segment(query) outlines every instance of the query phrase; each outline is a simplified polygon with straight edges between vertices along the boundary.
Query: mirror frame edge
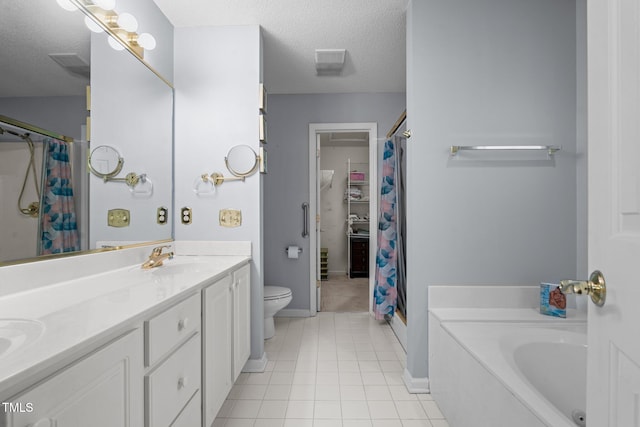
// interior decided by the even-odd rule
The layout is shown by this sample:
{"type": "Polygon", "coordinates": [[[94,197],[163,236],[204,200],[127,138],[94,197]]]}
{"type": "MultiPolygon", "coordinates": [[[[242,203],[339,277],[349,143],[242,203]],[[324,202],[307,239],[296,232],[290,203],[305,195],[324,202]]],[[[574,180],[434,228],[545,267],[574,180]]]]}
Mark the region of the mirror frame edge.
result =
{"type": "Polygon", "coordinates": [[[110,252],[120,250],[148,246],[157,246],[169,243],[173,243],[175,240],[172,238],[160,240],[121,245],[111,247],[91,249],[80,251],[52,254],[42,255],[35,257],[20,259],[17,260],[0,262],[0,268],[3,267],[11,266],[36,262],[82,255],[110,252]]]}

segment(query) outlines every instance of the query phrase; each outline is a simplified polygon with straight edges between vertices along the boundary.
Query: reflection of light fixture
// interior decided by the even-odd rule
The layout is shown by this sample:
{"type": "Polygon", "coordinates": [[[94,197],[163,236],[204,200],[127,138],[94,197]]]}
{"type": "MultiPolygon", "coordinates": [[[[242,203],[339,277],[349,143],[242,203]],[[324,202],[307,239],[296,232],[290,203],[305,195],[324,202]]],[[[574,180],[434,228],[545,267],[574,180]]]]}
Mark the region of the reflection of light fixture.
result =
{"type": "Polygon", "coordinates": [[[140,46],[146,50],[151,50],[155,49],[156,45],[156,41],[155,39],[151,34],[147,33],[143,33],[138,36],[137,41],[137,42],[140,46]]]}
{"type": "Polygon", "coordinates": [[[102,27],[100,27],[97,23],[87,16],[85,16],[84,20],[85,24],[90,31],[97,33],[102,33],[103,31],[102,27]]]}
{"type": "Polygon", "coordinates": [[[115,50],[117,51],[121,51],[125,49],[125,47],[119,42],[111,36],[108,37],[108,42],[111,47],[115,50]]]}
{"type": "Polygon", "coordinates": [[[138,27],[138,23],[136,19],[132,14],[128,13],[123,13],[118,16],[117,21],[117,25],[121,28],[128,32],[132,33],[136,31],[138,27]]]}
{"type": "Polygon", "coordinates": [[[137,34],[138,23],[135,17],[131,14],[126,12],[119,14],[112,9],[115,7],[115,0],[57,0],[60,6],[68,10],[74,10],[78,7],[86,13],[85,23],[90,30],[94,32],[106,31],[109,35],[108,40],[110,46],[116,50],[122,50],[127,47],[132,53],[142,59],[144,58],[144,50],[153,50],[156,46],[156,40],[151,34],[147,33],[137,34]]]}
{"type": "Polygon", "coordinates": [[[77,10],[77,7],[72,3],[68,0],[57,0],[58,5],[65,10],[69,11],[73,11],[77,10]]]}
{"type": "Polygon", "coordinates": [[[102,9],[107,11],[112,10],[115,8],[116,1],[114,0],[93,0],[93,4],[94,4],[102,9]]]}

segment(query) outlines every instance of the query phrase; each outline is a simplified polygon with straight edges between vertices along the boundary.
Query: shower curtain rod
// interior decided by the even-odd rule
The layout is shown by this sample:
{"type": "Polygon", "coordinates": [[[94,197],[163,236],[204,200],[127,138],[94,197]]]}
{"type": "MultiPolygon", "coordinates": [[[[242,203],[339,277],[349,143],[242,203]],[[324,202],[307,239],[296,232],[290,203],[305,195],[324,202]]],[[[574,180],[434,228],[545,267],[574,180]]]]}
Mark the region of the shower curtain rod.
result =
{"type": "Polygon", "coordinates": [[[385,137],[390,138],[395,135],[395,134],[402,125],[406,120],[406,108],[394,124],[391,129],[387,134],[385,137]]]}
{"type": "MultiPolygon", "coordinates": [[[[49,131],[39,127],[32,125],[28,123],[13,119],[3,115],[0,115],[0,123],[16,127],[26,131],[35,133],[70,143],[74,141],[74,139],[70,137],[64,135],[49,131]]],[[[16,136],[22,137],[24,136],[12,131],[7,129],[1,128],[5,131],[16,136]]]]}

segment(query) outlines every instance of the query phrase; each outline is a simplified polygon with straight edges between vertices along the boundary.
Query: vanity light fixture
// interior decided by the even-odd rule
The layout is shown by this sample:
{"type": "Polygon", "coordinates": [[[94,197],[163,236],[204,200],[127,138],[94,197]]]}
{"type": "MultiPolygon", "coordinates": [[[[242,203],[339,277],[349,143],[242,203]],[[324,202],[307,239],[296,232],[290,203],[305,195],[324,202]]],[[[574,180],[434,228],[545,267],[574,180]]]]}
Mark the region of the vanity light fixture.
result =
{"type": "Polygon", "coordinates": [[[115,4],[115,0],[57,0],[59,5],[67,10],[83,9],[88,15],[84,22],[90,30],[94,32],[99,32],[103,31],[107,32],[109,36],[108,41],[111,47],[117,50],[123,50],[127,48],[135,55],[141,59],[144,59],[144,50],[153,50],[156,46],[156,40],[151,34],[147,33],[137,34],[138,21],[132,14],[124,12],[119,14],[114,10],[115,4]]]}

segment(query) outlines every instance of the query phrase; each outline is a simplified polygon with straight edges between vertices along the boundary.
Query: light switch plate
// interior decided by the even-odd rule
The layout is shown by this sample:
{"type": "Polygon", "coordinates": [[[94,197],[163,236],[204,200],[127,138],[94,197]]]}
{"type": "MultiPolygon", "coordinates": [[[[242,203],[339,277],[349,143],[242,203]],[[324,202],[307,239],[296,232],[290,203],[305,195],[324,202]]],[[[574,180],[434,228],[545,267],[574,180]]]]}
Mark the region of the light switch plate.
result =
{"type": "Polygon", "coordinates": [[[240,210],[232,209],[222,209],[219,213],[219,224],[224,227],[228,227],[230,228],[235,227],[239,227],[242,222],[242,215],[240,210]]]}
{"type": "Polygon", "coordinates": [[[129,226],[130,220],[130,214],[129,210],[125,209],[112,209],[108,211],[108,225],[112,227],[125,227],[129,226]]]}

